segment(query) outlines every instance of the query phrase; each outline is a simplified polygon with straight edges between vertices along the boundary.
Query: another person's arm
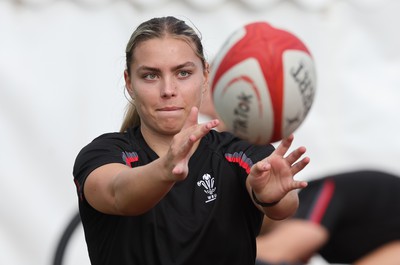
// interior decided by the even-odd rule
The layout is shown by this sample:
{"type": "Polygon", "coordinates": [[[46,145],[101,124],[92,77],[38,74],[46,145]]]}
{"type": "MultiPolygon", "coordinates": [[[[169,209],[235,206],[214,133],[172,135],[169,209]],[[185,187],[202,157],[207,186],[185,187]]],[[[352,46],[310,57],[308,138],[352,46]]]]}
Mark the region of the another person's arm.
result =
{"type": "Polygon", "coordinates": [[[316,254],[321,247],[327,242],[329,235],[328,231],[323,226],[306,220],[296,219],[290,219],[278,222],[271,221],[263,224],[268,226],[272,225],[271,230],[257,237],[257,259],[270,263],[289,262],[302,262],[306,263],[312,256],[316,254]]]}

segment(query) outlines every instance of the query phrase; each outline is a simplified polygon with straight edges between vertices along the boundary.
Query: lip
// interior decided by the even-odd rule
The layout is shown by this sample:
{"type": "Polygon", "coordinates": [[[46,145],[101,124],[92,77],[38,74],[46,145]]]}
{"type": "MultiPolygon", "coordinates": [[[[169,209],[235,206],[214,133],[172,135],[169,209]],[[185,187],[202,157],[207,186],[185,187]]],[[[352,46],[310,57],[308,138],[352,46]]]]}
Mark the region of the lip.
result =
{"type": "Polygon", "coordinates": [[[174,111],[181,110],[184,108],[173,106],[169,106],[165,107],[157,109],[159,111],[174,111]]]}

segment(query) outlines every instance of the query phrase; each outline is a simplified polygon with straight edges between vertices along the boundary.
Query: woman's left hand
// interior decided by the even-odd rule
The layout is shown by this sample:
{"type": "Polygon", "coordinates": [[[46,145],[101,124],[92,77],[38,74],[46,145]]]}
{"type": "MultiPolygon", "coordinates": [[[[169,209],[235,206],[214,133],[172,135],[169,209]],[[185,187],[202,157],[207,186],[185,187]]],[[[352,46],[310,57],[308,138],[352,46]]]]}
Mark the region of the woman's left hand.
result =
{"type": "Polygon", "coordinates": [[[248,181],[250,186],[256,195],[258,200],[262,202],[272,202],[279,201],[285,197],[287,193],[293,190],[306,187],[308,182],[302,181],[297,181],[293,179],[296,174],[306,167],[310,160],[307,156],[299,160],[306,151],[306,148],[302,146],[296,149],[286,156],[285,156],[292,144],[294,137],[292,134],[281,142],[274,152],[269,156],[253,165],[253,166],[248,177],[248,181]]]}

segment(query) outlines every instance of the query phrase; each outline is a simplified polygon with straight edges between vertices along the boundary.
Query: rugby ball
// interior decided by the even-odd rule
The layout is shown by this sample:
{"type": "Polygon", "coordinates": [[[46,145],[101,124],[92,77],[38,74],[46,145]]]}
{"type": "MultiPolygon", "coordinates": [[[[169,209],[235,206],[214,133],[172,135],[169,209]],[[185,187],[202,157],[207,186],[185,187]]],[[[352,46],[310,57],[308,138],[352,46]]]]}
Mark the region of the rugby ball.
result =
{"type": "Polygon", "coordinates": [[[288,31],[276,28],[265,22],[255,22],[243,26],[231,34],[215,57],[211,65],[210,78],[213,102],[217,113],[228,131],[255,144],[265,144],[279,141],[293,133],[302,123],[312,107],[316,90],[316,73],[313,59],[311,53],[300,39],[288,31]]]}

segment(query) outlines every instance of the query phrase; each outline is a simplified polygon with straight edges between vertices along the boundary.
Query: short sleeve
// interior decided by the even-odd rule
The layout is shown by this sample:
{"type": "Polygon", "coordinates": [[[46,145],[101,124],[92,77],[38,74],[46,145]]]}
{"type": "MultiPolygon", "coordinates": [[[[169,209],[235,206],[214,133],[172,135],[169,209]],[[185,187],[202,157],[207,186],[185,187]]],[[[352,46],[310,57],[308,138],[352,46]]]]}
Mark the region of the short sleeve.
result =
{"type": "Polygon", "coordinates": [[[79,198],[83,200],[83,185],[88,175],[95,169],[103,165],[111,163],[120,163],[125,164],[124,157],[126,158],[125,151],[131,149],[129,141],[125,135],[120,133],[108,133],[110,134],[105,134],[95,139],[81,150],[77,156],[73,168],[73,173],[75,185],[76,185],[79,198]]]}
{"type": "Polygon", "coordinates": [[[224,152],[225,159],[230,162],[238,164],[242,168],[249,174],[251,166],[254,164],[270,155],[275,149],[273,145],[269,144],[263,145],[253,145],[248,142],[235,137],[232,137],[224,152]]]}

